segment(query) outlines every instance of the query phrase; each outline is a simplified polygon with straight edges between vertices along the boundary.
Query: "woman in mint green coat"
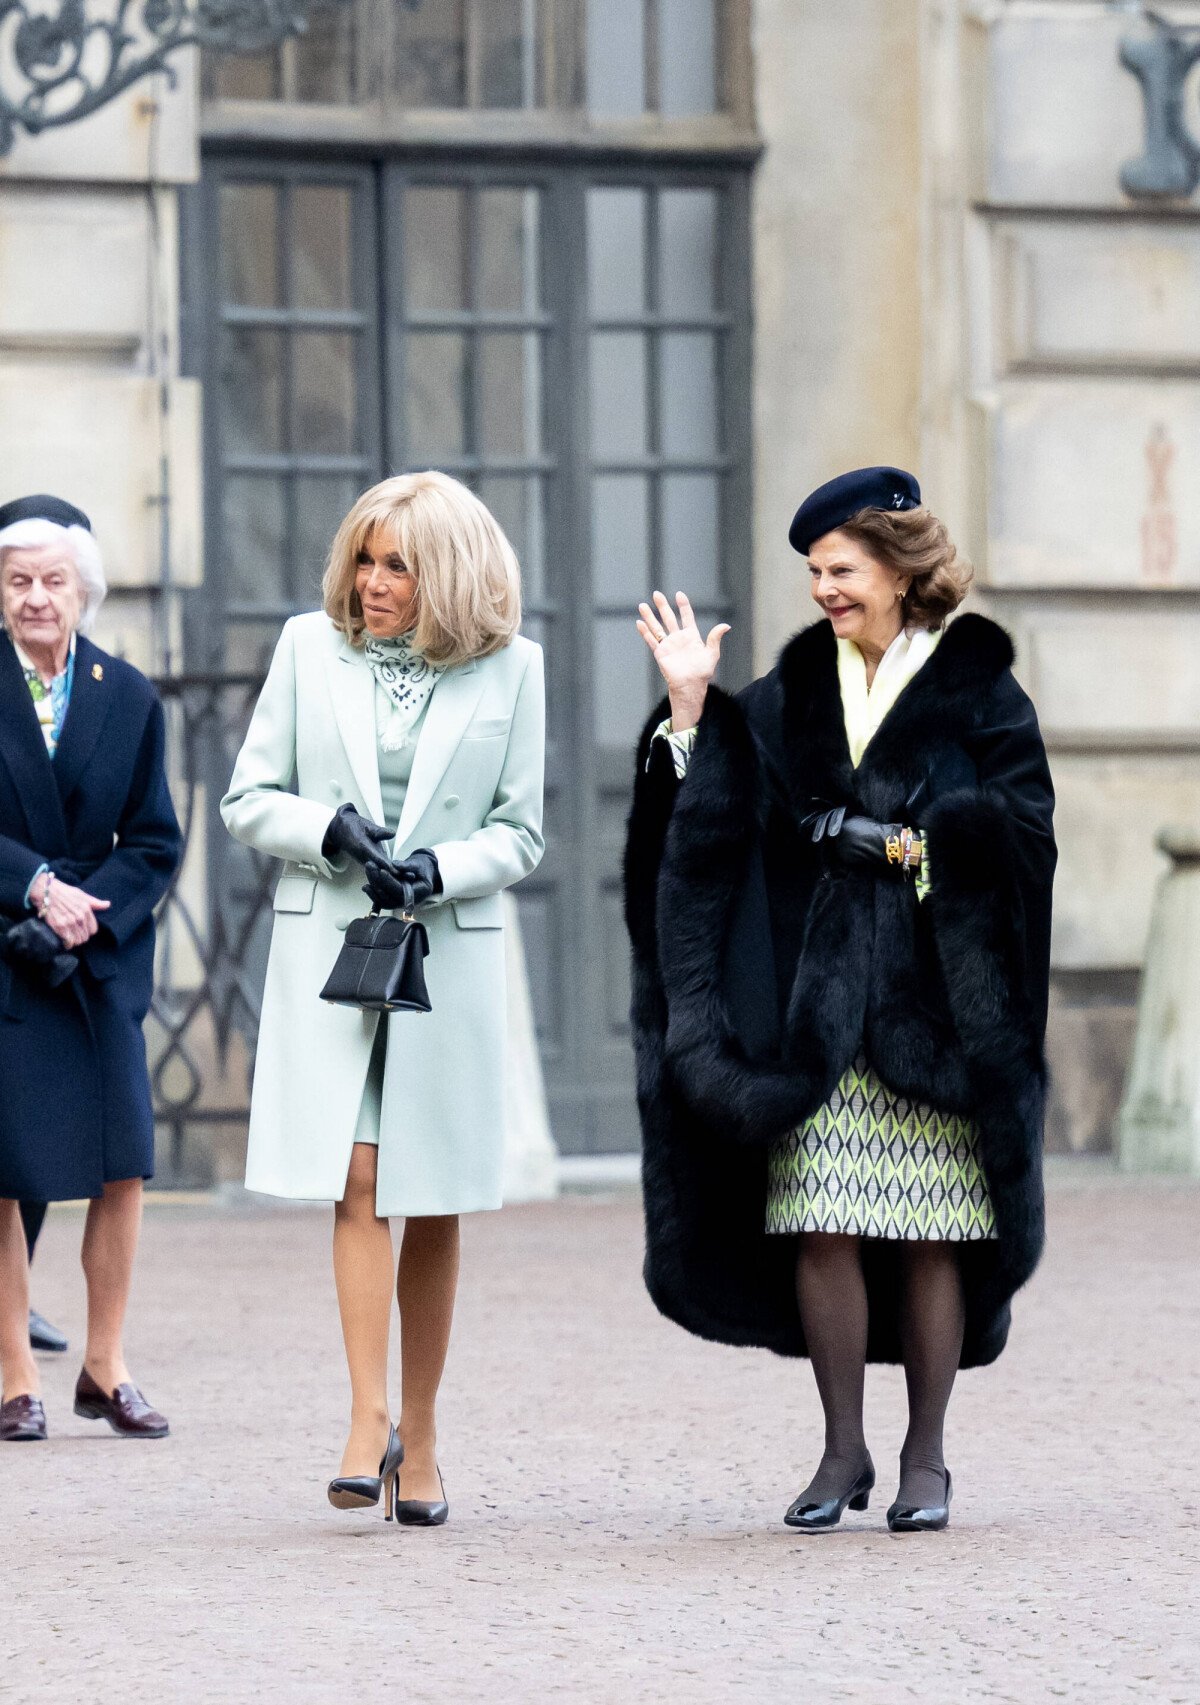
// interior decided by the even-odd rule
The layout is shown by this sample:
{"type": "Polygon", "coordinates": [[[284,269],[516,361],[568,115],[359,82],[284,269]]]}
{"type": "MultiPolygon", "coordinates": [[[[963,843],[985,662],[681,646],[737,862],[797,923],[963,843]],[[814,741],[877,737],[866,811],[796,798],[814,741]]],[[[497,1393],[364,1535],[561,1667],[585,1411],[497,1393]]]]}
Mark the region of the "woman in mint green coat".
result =
{"type": "Polygon", "coordinates": [[[335,1202],[334,1264],[352,1391],[352,1427],[330,1499],[340,1509],[385,1501],[409,1525],[444,1522],[446,1506],[435,1454],[435,1401],[447,1350],[458,1268],[458,1214],[500,1207],[504,1144],[505,984],[501,891],[534,870],[541,857],[545,717],[542,651],[520,635],[519,569],[512,548],[488,510],[466,487],[440,473],[420,473],[386,480],[361,496],[336,534],[324,580],[324,609],[286,623],[221,811],[236,838],[285,862],[274,900],[274,924],[255,1067],[246,1180],[253,1191],[335,1202]],[[321,1002],[319,997],[350,921],[368,910],[363,881],[384,910],[400,907],[406,884],[430,937],[425,970],[433,1011],[379,1016],[321,1002]],[[403,1392],[399,1423],[393,1429],[387,1389],[387,1355],[393,1273],[390,1216],[406,1218],[396,1280],[400,1312],[403,1392]]]}

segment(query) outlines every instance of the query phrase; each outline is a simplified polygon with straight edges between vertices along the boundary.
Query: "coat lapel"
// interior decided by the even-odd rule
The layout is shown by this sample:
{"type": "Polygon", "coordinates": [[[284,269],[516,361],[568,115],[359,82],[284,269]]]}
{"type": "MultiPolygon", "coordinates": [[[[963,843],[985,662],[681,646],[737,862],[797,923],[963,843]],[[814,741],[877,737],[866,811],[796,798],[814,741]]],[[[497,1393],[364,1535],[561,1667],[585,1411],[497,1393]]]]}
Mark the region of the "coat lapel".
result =
{"type": "Polygon", "coordinates": [[[83,775],[101,739],[113,702],[113,674],[106,675],[101,660],[104,654],[80,634],[76,640],[76,653],[70,701],[52,767],[59,797],[65,803],[83,775]]]}
{"type": "Polygon", "coordinates": [[[376,822],[382,822],[383,810],[379,768],[374,699],[375,689],[374,677],[362,653],[344,639],[339,649],[327,662],[328,685],[340,736],[356,783],[368,815],[376,822]]]}
{"type": "Polygon", "coordinates": [[[32,848],[46,858],[62,857],[68,849],[68,838],[60,795],[42,733],[25,678],[8,635],[0,631],[0,758],[9,770],[25,816],[32,848]]]}
{"type": "Polygon", "coordinates": [[[443,673],[435,685],[418,741],[396,838],[396,849],[402,848],[421,820],[474,712],[484,688],[484,674],[475,661],[443,673]]]}

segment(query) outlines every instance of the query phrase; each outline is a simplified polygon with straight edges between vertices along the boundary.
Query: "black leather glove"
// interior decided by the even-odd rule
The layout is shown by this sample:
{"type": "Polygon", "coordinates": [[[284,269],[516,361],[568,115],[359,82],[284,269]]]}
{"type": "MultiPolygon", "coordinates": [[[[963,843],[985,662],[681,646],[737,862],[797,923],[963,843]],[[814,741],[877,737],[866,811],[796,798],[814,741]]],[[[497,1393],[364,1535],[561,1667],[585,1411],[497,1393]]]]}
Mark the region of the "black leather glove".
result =
{"type": "Polygon", "coordinates": [[[374,905],[383,910],[409,910],[441,892],[442,885],[436,857],[430,849],[417,849],[404,862],[388,867],[374,859],[366,866],[367,882],[363,889],[374,905]]]}
{"type": "Polygon", "coordinates": [[[78,958],[66,950],[62,940],[49,924],[37,918],[28,918],[12,926],[0,939],[0,954],[11,963],[19,966],[52,988],[57,988],[73,974],[78,966],[78,958]]]}
{"type": "Polygon", "coordinates": [[[875,875],[888,874],[903,875],[903,865],[887,857],[887,841],[901,837],[902,825],[881,823],[863,816],[847,815],[844,806],[805,818],[805,826],[811,826],[813,844],[823,851],[828,863],[835,868],[875,875]]]}
{"type": "Polygon", "coordinates": [[[344,804],[331,820],[322,843],[322,854],[328,858],[344,853],[364,866],[370,861],[384,862],[385,856],[380,854],[380,845],[391,839],[393,835],[387,828],[361,816],[352,804],[344,804]]]}

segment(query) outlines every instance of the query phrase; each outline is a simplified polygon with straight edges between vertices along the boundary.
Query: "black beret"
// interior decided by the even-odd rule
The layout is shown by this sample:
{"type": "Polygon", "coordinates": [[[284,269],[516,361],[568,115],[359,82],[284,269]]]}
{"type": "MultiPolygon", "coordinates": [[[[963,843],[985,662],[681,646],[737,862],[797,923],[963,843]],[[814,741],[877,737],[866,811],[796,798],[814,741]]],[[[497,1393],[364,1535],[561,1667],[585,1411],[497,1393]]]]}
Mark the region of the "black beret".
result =
{"type": "Polygon", "coordinates": [[[919,507],[921,500],[919,484],[913,475],[898,468],[879,466],[855,470],[839,476],[821,486],[808,496],[797,511],[789,530],[789,542],[797,552],[806,555],[817,540],[839,527],[864,508],[901,511],[919,507]]]}
{"type": "Polygon", "coordinates": [[[66,528],[77,526],[91,533],[92,529],[90,519],[82,510],[64,500],[44,493],[13,500],[0,506],[0,530],[25,520],[45,520],[66,528]]]}

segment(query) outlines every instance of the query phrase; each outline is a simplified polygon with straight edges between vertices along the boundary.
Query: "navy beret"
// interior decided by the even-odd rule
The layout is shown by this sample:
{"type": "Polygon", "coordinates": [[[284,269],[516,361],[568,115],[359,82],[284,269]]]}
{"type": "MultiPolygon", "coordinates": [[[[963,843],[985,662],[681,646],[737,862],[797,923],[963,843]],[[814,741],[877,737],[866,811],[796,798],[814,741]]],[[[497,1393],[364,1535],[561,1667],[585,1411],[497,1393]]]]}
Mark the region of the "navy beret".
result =
{"type": "Polygon", "coordinates": [[[0,506],[0,531],[23,520],[45,520],[66,528],[77,526],[91,533],[91,522],[84,512],[66,501],[47,494],[39,494],[13,500],[0,506]]]}
{"type": "Polygon", "coordinates": [[[841,526],[862,509],[878,509],[893,511],[911,510],[921,504],[920,486],[913,475],[898,468],[878,466],[855,470],[839,476],[821,486],[808,496],[797,511],[789,530],[789,542],[797,552],[806,555],[817,540],[841,526]]]}

